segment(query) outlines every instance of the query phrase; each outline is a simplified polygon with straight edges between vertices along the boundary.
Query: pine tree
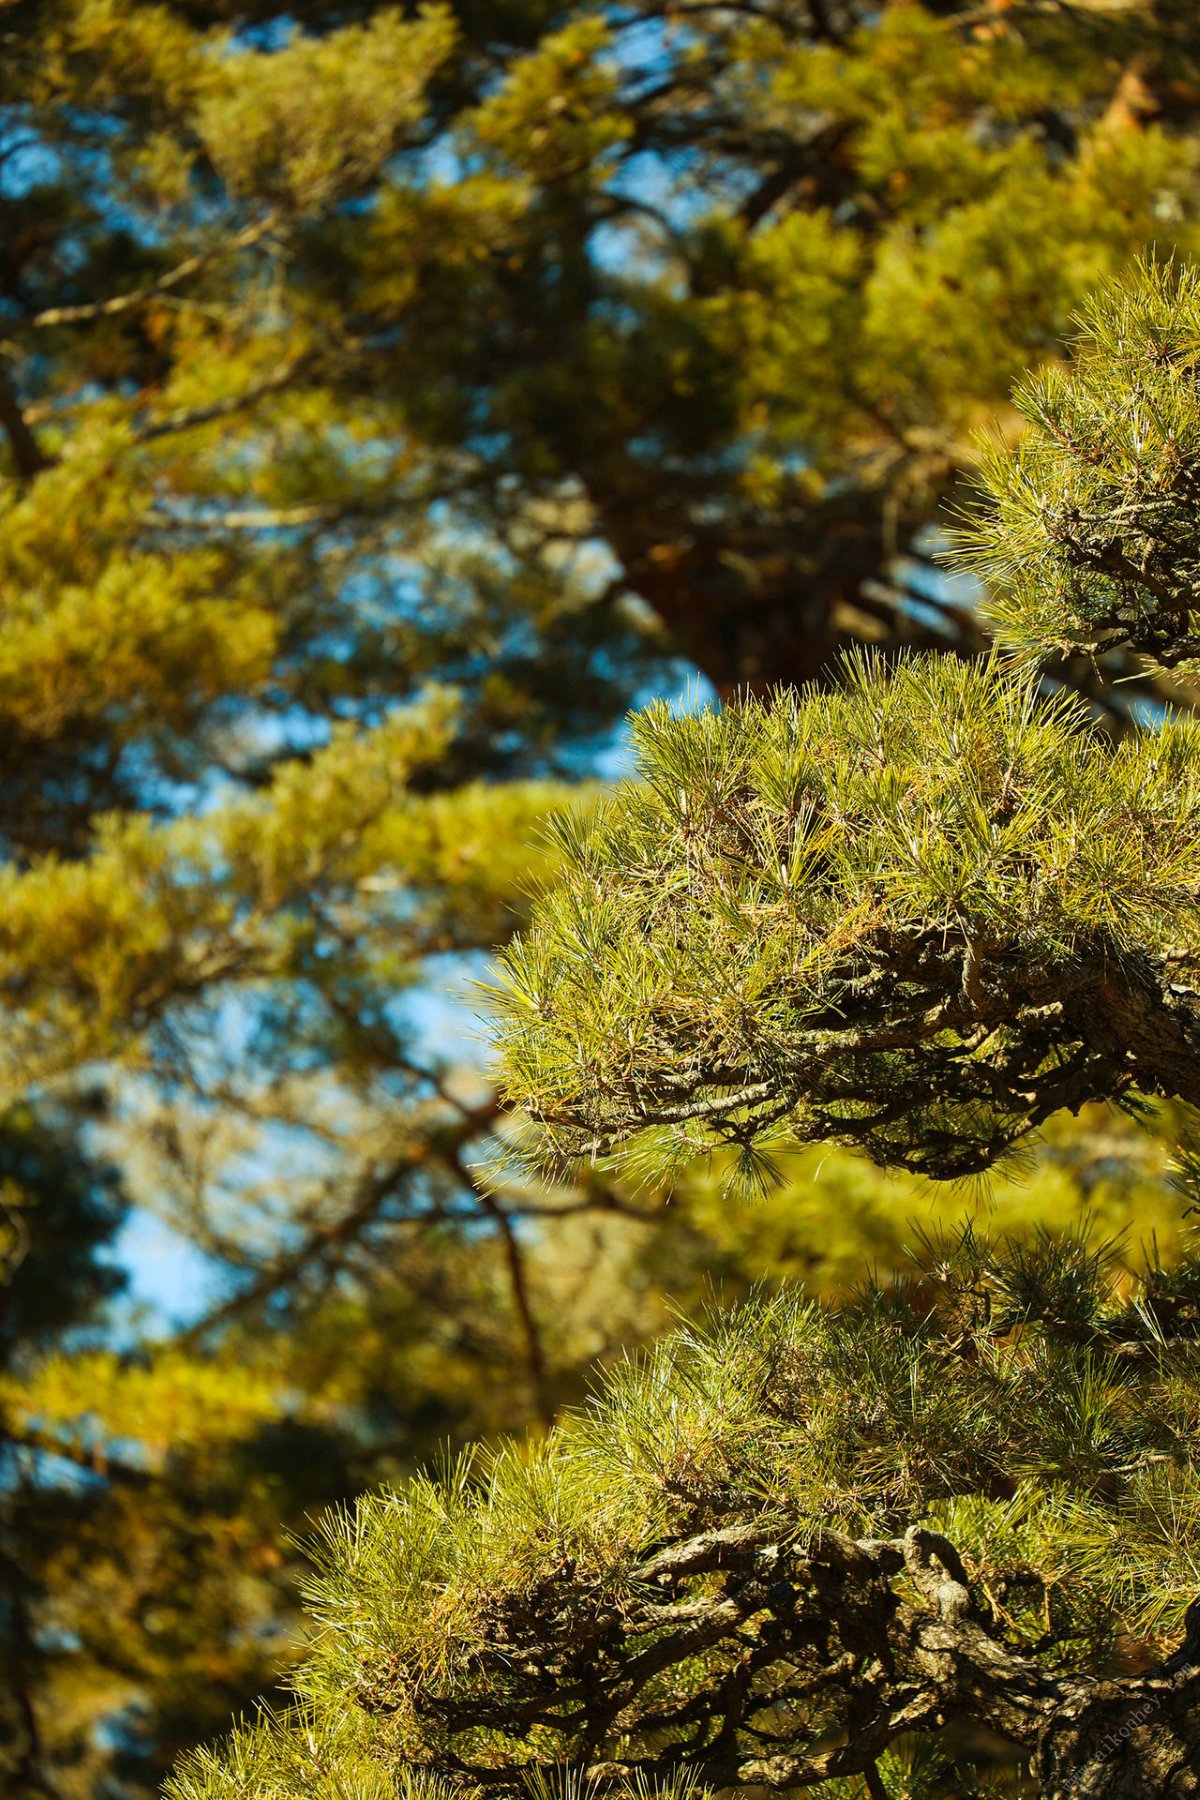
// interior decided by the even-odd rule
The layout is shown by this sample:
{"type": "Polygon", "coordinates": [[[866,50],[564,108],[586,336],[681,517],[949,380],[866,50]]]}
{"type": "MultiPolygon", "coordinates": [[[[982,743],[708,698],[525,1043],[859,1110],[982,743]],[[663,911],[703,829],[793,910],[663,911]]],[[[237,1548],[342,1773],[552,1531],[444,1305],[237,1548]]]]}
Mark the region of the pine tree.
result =
{"type": "Polygon", "coordinates": [[[643,785],[609,802],[596,828],[562,832],[571,873],[541,909],[537,929],[507,952],[506,1050],[513,1094],[549,1125],[564,1154],[691,1156],[713,1141],[736,1147],[752,1180],[772,1138],[858,1143],[874,1158],[949,1177],[985,1167],[1057,1110],[1142,1094],[1200,1104],[1200,1018],[1192,986],[1200,741],[1193,716],[1172,717],[1130,742],[1097,732],[1077,696],[1046,697],[1039,664],[1047,655],[1121,648],[1179,668],[1197,667],[1194,495],[1200,427],[1191,372],[1200,328],[1200,282],[1144,265],[1137,279],[1084,311],[1072,366],[1026,381],[1015,400],[1030,428],[1013,457],[997,450],[981,470],[991,509],[962,533],[961,558],[989,572],[995,593],[986,610],[1016,654],[1014,662],[913,658],[891,669],[865,655],[849,662],[838,693],[805,693],[680,720],[656,707],[640,721],[643,785]]]}
{"type": "MultiPolygon", "coordinates": [[[[661,1269],[687,1306],[710,1263],[736,1293],[770,1262],[694,1173],[689,1200],[664,1218],[607,1170],[568,1190],[482,1180],[478,1161],[499,1127],[495,1100],[404,1013],[405,996],[453,957],[487,950],[524,920],[527,883],[557,853],[524,848],[644,680],[681,651],[722,691],[825,674],[846,642],[986,644],[976,617],[930,575],[931,530],[971,456],[967,436],[1028,362],[1051,358],[1070,308],[1095,278],[1150,242],[1197,247],[1197,30],[1190,5],[997,8],[803,1],[592,9],[521,0],[426,9],[216,0],[30,0],[0,9],[0,847],[0,1104],[58,1134],[62,1160],[112,1158],[126,1196],[154,1206],[230,1272],[231,1297],[179,1342],[96,1345],[92,1299],[105,1257],[83,1211],[60,1214],[64,1307],[51,1337],[26,1328],[3,1372],[4,1489],[33,1495],[5,1524],[27,1591],[0,1620],[13,1723],[5,1779],[66,1795],[146,1791],[164,1758],[273,1681],[293,1616],[280,1526],[458,1441],[550,1419],[589,1357],[662,1327],[663,1303],[644,1284],[606,1302],[579,1289],[579,1244],[606,1270],[661,1269]],[[98,1095],[81,1142],[66,1118],[79,1091],[98,1095]]],[[[814,1191],[804,1159],[780,1254],[832,1287],[861,1247],[891,1264],[915,1186],[835,1159],[814,1191]],[[816,1217],[823,1193],[850,1200],[838,1234],[816,1217]]],[[[1127,710],[1070,637],[1055,629],[1061,675],[1127,710]]],[[[1166,1218],[1154,1146],[1136,1186],[1105,1201],[1117,1220],[1146,1199],[1166,1218]]],[[[1031,1209],[1066,1210],[1073,1178],[1056,1165],[1031,1209]]],[[[1129,652],[1110,639],[1102,672],[1130,674],[1129,652]]],[[[997,1146],[1021,1126],[1020,1106],[992,1123],[997,1146]]],[[[13,1296],[34,1286],[30,1259],[13,1269],[13,1296]]]]}
{"type": "MultiPolygon", "coordinates": [[[[1049,1233],[1032,1249],[966,1231],[925,1240],[911,1276],[822,1307],[795,1290],[678,1334],[611,1375],[593,1404],[525,1455],[514,1448],[362,1503],[326,1528],[309,1594],[321,1631],[297,1682],[298,1706],[191,1763],[173,1785],[174,1800],[242,1800],[252,1794],[672,1794],[746,1786],[874,1795],[1028,1792],[1049,1800],[1200,1793],[1200,1606],[1196,1583],[1197,1256],[1131,1278],[1104,1247],[1049,1233]]],[[[1027,380],[1016,400],[1030,427],[1016,455],[996,452],[961,553],[986,562],[998,590],[990,616],[1014,652],[963,668],[948,657],[850,664],[839,688],[643,725],[641,781],[613,798],[588,830],[562,832],[566,871],[506,957],[500,1032],[511,1091],[546,1128],[553,1159],[628,1154],[652,1170],[720,1144],[742,1180],[762,1180],[770,1135],[852,1141],[874,1156],[952,1175],[996,1158],[1055,1109],[1102,1093],[1142,1112],[1156,1095],[1196,1105],[1200,1004],[1196,988],[1200,734],[1187,717],[1117,742],[1041,674],[1047,656],[1112,645],[1182,667],[1194,658],[1199,608],[1188,572],[1200,549],[1200,273],[1148,263],[1085,309],[1069,368],[1027,380]]],[[[1195,1180],[1185,1113],[1179,1136],[1181,1179],[1195,1180]]]]}

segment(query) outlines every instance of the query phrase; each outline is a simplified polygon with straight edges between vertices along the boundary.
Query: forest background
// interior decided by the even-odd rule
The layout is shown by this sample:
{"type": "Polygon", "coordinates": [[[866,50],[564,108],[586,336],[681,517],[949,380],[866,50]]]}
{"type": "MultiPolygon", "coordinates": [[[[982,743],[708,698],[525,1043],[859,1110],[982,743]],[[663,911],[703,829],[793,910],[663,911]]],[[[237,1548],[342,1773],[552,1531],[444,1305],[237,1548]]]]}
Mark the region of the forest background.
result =
{"type": "MultiPolygon", "coordinates": [[[[1018,1233],[1080,1222],[1169,1261],[1190,1229],[1160,1145],[1104,1111],[1053,1123],[1034,1158],[965,1192],[882,1174],[845,1153],[798,1158],[756,1207],[724,1200],[719,1167],[689,1170],[670,1196],[603,1178],[561,1190],[490,1174],[505,1136],[461,994],[553,868],[544,821],[621,771],[623,712],[651,692],[696,699],[827,678],[847,644],[985,651],[969,588],[936,566],[949,509],[969,492],[975,428],[1000,418],[1014,377],[1054,354],[1085,292],[1146,248],[1193,257],[1200,248],[1200,32],[1190,0],[926,0],[634,0],[622,6],[479,0],[436,6],[12,0],[0,6],[0,975],[5,1013],[0,1058],[0,1771],[11,1794],[137,1800],[177,1755],[273,1689],[298,1649],[293,1535],[328,1507],[474,1438],[541,1428],[585,1390],[589,1371],[703,1303],[799,1274],[826,1293],[901,1262],[914,1231],[975,1211],[1018,1233]],[[129,1292],[152,1245],[168,1245],[188,1291],[129,1292]]],[[[1056,669],[1120,732],[1193,694],[1119,662],[1056,669]]]]}

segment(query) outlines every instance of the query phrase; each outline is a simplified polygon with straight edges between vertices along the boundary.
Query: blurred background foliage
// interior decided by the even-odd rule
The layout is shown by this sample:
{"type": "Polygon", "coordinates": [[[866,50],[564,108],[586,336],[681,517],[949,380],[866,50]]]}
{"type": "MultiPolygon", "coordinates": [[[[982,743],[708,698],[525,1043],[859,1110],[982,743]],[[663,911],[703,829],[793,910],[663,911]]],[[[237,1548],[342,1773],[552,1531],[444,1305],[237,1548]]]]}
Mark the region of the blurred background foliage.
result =
{"type": "MultiPolygon", "coordinates": [[[[1169,1260],[1190,1230],[1160,1142],[1101,1112],[1056,1124],[1032,1161],[963,1192],[885,1176],[842,1153],[795,1158],[782,1190],[754,1209],[721,1201],[719,1171],[696,1168],[670,1197],[604,1182],[566,1191],[489,1179],[499,1119],[461,988],[525,916],[530,886],[553,872],[542,823],[621,772],[624,710],[652,692],[702,697],[822,678],[847,643],[985,650],[971,589],[935,566],[948,509],[969,486],[975,428],[1000,416],[1014,376],[1052,355],[1085,291],[1146,246],[1193,256],[1200,245],[1200,29],[1191,0],[630,0],[623,4],[472,0],[417,9],[351,0],[2,0],[0,14],[0,914],[0,1784],[11,1795],[138,1800],[177,1753],[271,1690],[296,1652],[294,1531],[330,1504],[431,1461],[445,1444],[543,1425],[584,1391],[588,1370],[703,1302],[799,1275],[823,1293],[902,1264],[913,1230],[979,1211],[1000,1231],[1078,1224],[1169,1260]],[[147,1218],[169,1237],[180,1282],[146,1293],[147,1218]]],[[[1117,664],[1059,669],[1122,731],[1170,695],[1117,664]]]]}

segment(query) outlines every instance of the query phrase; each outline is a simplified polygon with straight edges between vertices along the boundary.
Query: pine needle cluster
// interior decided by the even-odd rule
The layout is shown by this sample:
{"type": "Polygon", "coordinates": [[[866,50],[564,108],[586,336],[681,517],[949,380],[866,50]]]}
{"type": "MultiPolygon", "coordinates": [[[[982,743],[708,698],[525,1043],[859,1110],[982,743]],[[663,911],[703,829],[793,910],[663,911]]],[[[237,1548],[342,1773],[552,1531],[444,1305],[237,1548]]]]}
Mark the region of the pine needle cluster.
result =
{"type": "MultiPolygon", "coordinates": [[[[885,1755],[913,1774],[913,1734],[945,1732],[962,1747],[973,1724],[1013,1725],[1003,1706],[957,1675],[939,1686],[924,1628],[939,1613],[928,1570],[963,1587],[962,1616],[999,1660],[1062,1696],[1096,1666],[1139,1667],[1179,1635],[1197,1578],[1200,1261],[1130,1277],[1112,1246],[1050,1237],[1033,1246],[990,1242],[971,1228],[924,1244],[910,1277],[822,1307],[794,1289],[682,1330],[610,1373],[591,1404],[536,1446],[465,1458],[446,1476],[366,1498],[322,1532],[308,1598],[321,1629],[292,1713],[242,1731],[223,1754],[198,1757],[171,1783],[170,1800],[249,1800],[260,1795],[454,1800],[463,1795],[559,1793],[570,1770],[583,1791],[679,1797],[699,1782],[863,1791],[853,1779],[885,1755]]],[[[939,1758],[915,1757],[921,1783],[896,1793],[945,1794],[939,1758]]]]}
{"type": "MultiPolygon", "coordinates": [[[[868,1797],[1035,1793],[1042,1800],[1175,1800],[1200,1792],[1200,1465],[1200,1257],[1132,1277],[1114,1251],[1071,1236],[992,1245],[970,1228],[923,1244],[912,1275],[824,1305],[791,1288],[677,1334],[609,1375],[592,1405],[527,1449],[511,1445],[339,1513],[321,1534],[308,1600],[319,1627],[291,1715],[262,1722],[180,1771],[170,1800],[605,1795],[635,1800],[751,1786],[868,1797]]],[[[555,849],[566,872],[502,962],[499,1033],[510,1087],[562,1159],[623,1157],[657,1180],[707,1145],[751,1188],[770,1178],[773,1142],[836,1139],[931,1176],[983,1169],[1059,1108],[1115,1098],[1137,1115],[1147,1093],[1200,1103],[1200,727],[1181,719],[1114,741],[1033,662],[1115,619],[1126,650],[1181,661],[1190,640],[1190,450],[1200,428],[1189,336],[1199,290],[1191,274],[1146,267],[1095,303],[1076,370],[1051,384],[1029,448],[993,478],[994,521],[977,527],[981,553],[1011,563],[1008,606],[1017,660],[851,660],[839,686],[677,719],[658,707],[636,722],[641,778],[588,823],[564,822],[555,849]]]]}
{"type": "Polygon", "coordinates": [[[1200,733],[1192,720],[1172,720],[1157,734],[1116,744],[1092,727],[1080,701],[1041,697],[1034,677],[944,659],[911,661],[891,671],[862,658],[846,667],[841,689],[679,718],[656,706],[635,720],[640,782],[611,799],[591,830],[560,833],[570,874],[540,901],[535,926],[501,958],[500,1034],[510,1093],[544,1124],[551,1149],[568,1156],[613,1154],[658,1166],[720,1144],[739,1150],[734,1177],[753,1187],[773,1143],[829,1138],[863,1145],[877,1160],[950,1176],[981,1168],[1057,1108],[1142,1087],[1169,1092],[1174,1078],[1122,1030],[1127,985],[1166,966],[1181,980],[1198,953],[1196,895],[1200,888],[1200,733]]]}
{"type": "MultiPolygon", "coordinates": [[[[496,996],[509,1095],[543,1125],[552,1157],[619,1156],[660,1172],[716,1144],[736,1149],[735,1179],[750,1189],[770,1178],[771,1144],[819,1139],[859,1144],[876,1159],[944,1177],[984,1168],[1060,1108],[1142,1092],[1200,1100],[1200,1009],[1191,986],[1200,949],[1200,736],[1191,720],[1167,719],[1156,732],[1112,742],[1079,702],[1048,692],[1037,667],[925,657],[890,666],[859,656],[844,665],[841,686],[675,718],[661,705],[635,720],[640,782],[614,798],[590,831],[565,830],[566,879],[541,900],[533,929],[504,953],[496,996]]],[[[1141,571],[1137,621],[1121,625],[1125,647],[1183,653],[1189,643],[1187,556],[1200,557],[1188,443],[1200,446],[1200,397],[1187,344],[1200,316],[1197,277],[1147,265],[1093,303],[1078,365],[1025,391],[1041,396],[1035,427],[1017,459],[993,468],[994,510],[975,535],[994,578],[1014,569],[998,616],[1024,657],[1078,646],[1063,621],[1123,615],[1133,603],[1124,571],[1090,566],[1081,524],[1062,537],[1064,517],[1121,529],[1141,571]],[[1153,586],[1168,567],[1179,604],[1157,605],[1153,586]]]]}
{"type": "Polygon", "coordinates": [[[1006,643],[1026,659],[1042,660],[1048,652],[1102,654],[1124,649],[1141,653],[1163,667],[1195,670],[1200,662],[1200,271],[1162,266],[1150,260],[1096,296],[1082,309],[1071,362],[1028,377],[1014,392],[1015,407],[1029,427],[1015,451],[998,438],[986,448],[981,473],[986,504],[960,535],[960,559],[991,585],[984,612],[1006,643]]]}

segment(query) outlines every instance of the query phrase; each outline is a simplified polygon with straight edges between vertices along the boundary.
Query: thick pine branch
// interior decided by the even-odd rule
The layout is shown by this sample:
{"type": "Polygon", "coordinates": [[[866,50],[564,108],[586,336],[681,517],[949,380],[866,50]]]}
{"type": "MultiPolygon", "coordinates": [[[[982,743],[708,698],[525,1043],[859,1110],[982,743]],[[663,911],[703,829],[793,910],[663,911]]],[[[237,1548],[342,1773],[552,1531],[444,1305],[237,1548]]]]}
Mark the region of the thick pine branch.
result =
{"type": "Polygon", "coordinates": [[[1040,1800],[1116,1800],[1200,1792],[1195,1750],[1200,1691],[1200,1603],[1187,1606],[1189,1550],[1200,1504],[1180,1396],[1195,1392],[1195,1267],[1135,1284],[1102,1252],[1076,1242],[990,1248],[970,1232],[927,1248],[915,1280],[827,1312],[787,1295],[666,1341],[645,1362],[614,1371],[591,1409],[530,1453],[467,1464],[446,1481],[367,1499],[325,1533],[311,1600],[326,1628],[300,1681],[306,1711],[241,1740],[224,1762],[202,1757],[174,1786],[174,1800],[249,1800],[299,1735],[324,1762],[323,1796],[345,1788],[360,1756],[384,1787],[434,1800],[557,1794],[663,1795],[752,1787],[804,1792],[862,1775],[903,1742],[994,1733],[1033,1773],[1040,1800]]]}
{"type": "Polygon", "coordinates": [[[672,721],[660,708],[638,722],[642,784],[613,801],[590,837],[567,834],[568,880],[542,900],[532,931],[506,954],[499,1001],[510,1094],[541,1124],[556,1156],[658,1156],[724,1146],[745,1156],[774,1141],[836,1140],[859,1145],[878,1161],[951,1177],[983,1169],[1055,1111],[1139,1091],[1200,1103],[1200,852],[1200,732],[1181,722],[1153,738],[1111,744],[1078,705],[1044,701],[1033,678],[944,661],[849,666],[843,690],[672,721]]]}
{"type": "MultiPolygon", "coordinates": [[[[1035,668],[1013,677],[997,658],[973,669],[919,657],[895,671],[861,660],[848,666],[843,689],[677,721],[654,709],[637,724],[642,788],[614,802],[591,838],[570,840],[568,883],[544,900],[531,935],[507,954],[499,1036],[513,1097],[541,1125],[554,1158],[639,1156],[660,1174],[690,1151],[727,1147],[739,1179],[761,1184],[768,1140],[855,1143],[876,1159],[944,1178],[983,1170],[1055,1111],[1138,1091],[1200,1103],[1200,736],[1177,724],[1144,741],[1109,744],[1083,708],[1048,699],[1035,668]]],[[[1088,308],[1073,364],[1025,384],[1017,398],[1032,427],[1015,458],[1000,446],[985,471],[989,505],[964,537],[966,555],[996,584],[992,621],[1028,663],[1099,650],[1151,655],[1163,666],[1185,666],[1196,649],[1200,582],[1200,276],[1145,264],[1088,308]]]]}

